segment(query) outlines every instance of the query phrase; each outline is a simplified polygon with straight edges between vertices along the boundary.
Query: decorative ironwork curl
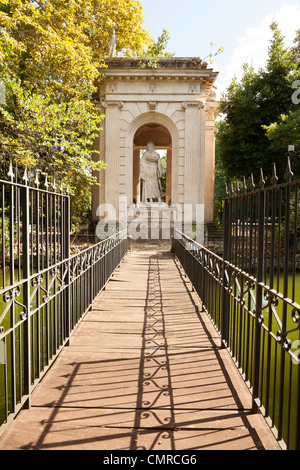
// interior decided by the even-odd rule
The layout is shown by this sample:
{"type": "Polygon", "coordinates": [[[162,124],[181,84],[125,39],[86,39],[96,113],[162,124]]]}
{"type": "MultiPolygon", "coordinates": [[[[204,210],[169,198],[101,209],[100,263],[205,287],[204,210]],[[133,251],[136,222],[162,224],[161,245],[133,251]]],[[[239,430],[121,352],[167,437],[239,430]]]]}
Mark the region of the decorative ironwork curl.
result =
{"type": "Polygon", "coordinates": [[[6,303],[12,302],[15,298],[19,297],[21,292],[20,286],[18,286],[6,291],[3,295],[3,301],[6,303]]]}
{"type": "Polygon", "coordinates": [[[293,323],[298,324],[300,324],[300,313],[299,309],[295,307],[292,312],[292,319],[293,323]]]}

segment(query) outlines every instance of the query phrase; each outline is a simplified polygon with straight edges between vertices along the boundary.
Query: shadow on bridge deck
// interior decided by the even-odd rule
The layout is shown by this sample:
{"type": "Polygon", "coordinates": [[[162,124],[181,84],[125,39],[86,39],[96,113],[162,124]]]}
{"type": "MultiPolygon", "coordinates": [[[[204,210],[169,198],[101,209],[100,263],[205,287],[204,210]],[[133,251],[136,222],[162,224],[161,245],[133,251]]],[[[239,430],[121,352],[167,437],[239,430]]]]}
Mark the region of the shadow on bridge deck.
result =
{"type": "Polygon", "coordinates": [[[65,348],[53,366],[33,393],[31,409],[22,411],[10,425],[0,439],[0,450],[221,450],[280,449],[261,415],[251,413],[251,396],[226,350],[222,349],[220,339],[185,278],[178,263],[169,252],[141,251],[128,254],[103,293],[98,296],[92,310],[88,313],[71,338],[70,346],[65,348]]]}

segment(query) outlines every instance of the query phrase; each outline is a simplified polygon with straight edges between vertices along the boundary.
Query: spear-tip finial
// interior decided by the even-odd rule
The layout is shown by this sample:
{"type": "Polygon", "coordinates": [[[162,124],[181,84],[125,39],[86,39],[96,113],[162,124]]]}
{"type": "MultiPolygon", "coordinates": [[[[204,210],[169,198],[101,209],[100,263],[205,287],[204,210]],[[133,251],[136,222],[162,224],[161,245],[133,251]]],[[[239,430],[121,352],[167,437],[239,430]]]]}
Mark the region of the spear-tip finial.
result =
{"type": "Polygon", "coordinates": [[[286,172],[284,176],[285,176],[286,183],[287,182],[291,182],[292,179],[294,175],[292,171],[291,166],[290,156],[288,156],[287,161],[286,172]]]}
{"type": "Polygon", "coordinates": [[[27,187],[29,179],[28,176],[27,167],[25,167],[24,175],[23,177],[24,185],[26,185],[27,187]]]}
{"type": "Polygon", "coordinates": [[[13,167],[12,160],[10,160],[9,167],[8,177],[9,177],[12,182],[15,176],[14,172],[13,171],[13,167]]]}
{"type": "Polygon", "coordinates": [[[276,186],[278,184],[278,180],[276,164],[274,162],[273,165],[273,169],[271,181],[272,186],[276,186]]]}
{"type": "Polygon", "coordinates": [[[39,176],[38,170],[36,170],[35,181],[35,183],[34,181],[36,187],[39,188],[40,185],[39,176]]]}
{"type": "Polygon", "coordinates": [[[49,187],[48,181],[48,177],[46,173],[45,177],[44,186],[46,190],[47,192],[49,187]]]}
{"type": "Polygon", "coordinates": [[[255,190],[255,186],[254,177],[253,173],[251,173],[251,188],[253,192],[255,190]]]}
{"type": "Polygon", "coordinates": [[[261,167],[260,171],[260,175],[259,186],[260,189],[264,189],[265,185],[264,174],[263,175],[263,170],[261,167]]]}

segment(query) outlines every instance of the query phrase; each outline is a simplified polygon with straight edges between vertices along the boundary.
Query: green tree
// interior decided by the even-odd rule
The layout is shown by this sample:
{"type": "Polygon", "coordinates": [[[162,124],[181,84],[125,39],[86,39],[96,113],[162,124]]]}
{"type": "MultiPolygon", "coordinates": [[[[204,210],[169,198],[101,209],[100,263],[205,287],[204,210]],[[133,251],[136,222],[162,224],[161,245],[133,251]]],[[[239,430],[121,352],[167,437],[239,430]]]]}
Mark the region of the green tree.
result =
{"type": "Polygon", "coordinates": [[[271,143],[270,148],[276,151],[280,151],[283,156],[286,153],[289,145],[294,145],[295,151],[291,153],[292,164],[292,168],[295,178],[300,178],[300,109],[297,110],[286,115],[282,115],[278,121],[268,126],[263,126],[266,131],[266,135],[271,143]]]}
{"type": "Polygon", "coordinates": [[[93,161],[93,140],[103,118],[99,111],[98,104],[95,98],[96,84],[105,69],[105,59],[108,55],[112,32],[114,28],[117,36],[117,54],[130,55],[141,55],[154,41],[143,26],[142,6],[139,0],[1,0],[0,5],[0,79],[4,82],[6,89],[6,102],[0,106],[0,163],[2,172],[6,172],[9,159],[21,165],[46,172],[55,177],[57,181],[63,180],[69,183],[71,191],[75,194],[79,214],[81,205],[85,205],[91,187],[95,182],[93,171],[103,169],[104,165],[93,161]]]}
{"type": "Polygon", "coordinates": [[[261,167],[267,176],[271,174],[273,162],[277,164],[279,174],[283,176],[285,169],[285,160],[281,148],[272,146],[270,141],[266,134],[265,126],[269,126],[278,120],[282,114],[286,114],[295,108],[291,100],[294,63],[291,49],[285,48],[284,39],[275,21],[270,25],[273,35],[269,49],[268,60],[265,67],[256,72],[253,68],[245,64],[243,68],[243,76],[240,83],[234,78],[226,93],[222,96],[220,110],[225,116],[225,124],[219,139],[220,151],[220,157],[225,170],[230,176],[239,178],[243,176],[250,177],[251,171],[257,177],[261,167]]]}
{"type": "Polygon", "coordinates": [[[23,86],[33,91],[43,92],[58,99],[78,97],[88,98],[101,71],[100,64],[108,55],[111,36],[114,28],[117,35],[117,51],[127,55],[141,54],[149,44],[153,42],[148,33],[143,27],[142,6],[138,0],[62,0],[41,0],[37,1],[23,0],[3,0],[0,4],[0,56],[2,60],[2,66],[12,74],[20,78],[23,86]]]}
{"type": "Polygon", "coordinates": [[[215,177],[214,200],[214,219],[217,226],[221,226],[223,222],[223,202],[225,197],[226,189],[226,183],[228,182],[228,178],[224,169],[220,156],[220,146],[219,141],[221,140],[225,125],[225,121],[217,121],[216,124],[218,131],[216,138],[215,164],[215,177]]]}
{"type": "Polygon", "coordinates": [[[153,42],[152,44],[148,46],[147,50],[146,55],[152,57],[159,57],[166,56],[164,57],[174,56],[174,53],[165,52],[166,49],[170,38],[169,32],[165,29],[164,29],[161,35],[158,39],[157,42],[153,42]]]}
{"type": "Polygon", "coordinates": [[[296,35],[294,41],[294,45],[292,49],[292,57],[294,61],[294,65],[297,72],[298,71],[300,67],[300,28],[298,31],[297,29],[296,35]]]}

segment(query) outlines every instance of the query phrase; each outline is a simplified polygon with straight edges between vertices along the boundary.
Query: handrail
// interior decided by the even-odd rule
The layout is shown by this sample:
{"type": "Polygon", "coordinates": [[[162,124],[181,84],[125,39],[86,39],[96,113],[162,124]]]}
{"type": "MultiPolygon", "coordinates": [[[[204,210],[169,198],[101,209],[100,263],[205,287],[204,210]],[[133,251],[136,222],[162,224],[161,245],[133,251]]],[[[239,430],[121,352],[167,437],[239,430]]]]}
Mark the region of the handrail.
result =
{"type": "Polygon", "coordinates": [[[0,390],[0,434],[22,407],[29,407],[33,389],[40,381],[62,349],[68,343],[72,333],[91,306],[95,298],[104,287],[127,252],[127,231],[124,229],[76,254],[70,255],[70,195],[51,191],[46,183],[44,190],[40,188],[36,177],[36,187],[28,185],[27,178],[21,183],[13,181],[14,175],[10,166],[11,181],[0,180],[0,192],[2,191],[0,231],[0,259],[2,266],[0,273],[0,383],[3,385],[0,390]]]}
{"type": "Polygon", "coordinates": [[[204,310],[208,313],[221,337],[222,346],[228,349],[252,395],[252,411],[260,410],[283,449],[300,450],[300,303],[297,272],[299,272],[300,181],[290,181],[290,172],[287,172],[287,182],[278,184],[276,178],[272,178],[274,185],[266,188],[262,177],[258,189],[238,191],[227,194],[224,207],[224,227],[223,258],[175,228],[173,243],[173,250],[191,282],[202,303],[204,310]]]}

